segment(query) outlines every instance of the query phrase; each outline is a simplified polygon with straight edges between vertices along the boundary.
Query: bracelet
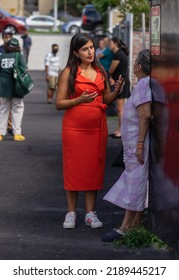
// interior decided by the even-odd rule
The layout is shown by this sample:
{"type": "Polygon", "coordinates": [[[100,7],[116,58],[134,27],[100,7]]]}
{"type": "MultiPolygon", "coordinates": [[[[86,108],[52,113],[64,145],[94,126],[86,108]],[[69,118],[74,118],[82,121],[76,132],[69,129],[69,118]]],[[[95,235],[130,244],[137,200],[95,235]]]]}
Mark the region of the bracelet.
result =
{"type": "Polygon", "coordinates": [[[144,145],[141,143],[137,143],[137,148],[142,149],[144,149],[144,145]]]}
{"type": "Polygon", "coordinates": [[[136,142],[143,143],[144,143],[144,141],[138,141],[136,142]]]}
{"type": "Polygon", "coordinates": [[[143,151],[144,147],[142,146],[137,145],[137,147],[138,149],[142,149],[143,151]]]}
{"type": "Polygon", "coordinates": [[[72,101],[73,106],[76,106],[75,99],[71,99],[72,101]]]}

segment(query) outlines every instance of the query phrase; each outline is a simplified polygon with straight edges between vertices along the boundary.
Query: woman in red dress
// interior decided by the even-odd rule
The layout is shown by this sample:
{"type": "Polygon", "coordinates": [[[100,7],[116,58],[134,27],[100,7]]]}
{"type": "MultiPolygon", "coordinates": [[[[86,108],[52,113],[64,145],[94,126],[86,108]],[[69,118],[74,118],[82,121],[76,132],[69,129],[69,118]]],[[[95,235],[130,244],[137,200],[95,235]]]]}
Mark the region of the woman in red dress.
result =
{"type": "Polygon", "coordinates": [[[83,191],[85,195],[85,204],[86,210],[85,223],[93,228],[98,228],[104,225],[98,218],[95,211],[94,212],[97,191],[102,189],[104,177],[107,138],[108,135],[105,108],[117,98],[124,78],[120,77],[116,82],[114,91],[111,93],[106,74],[100,65],[95,56],[94,42],[90,36],[86,34],[78,33],[72,37],[70,47],[69,55],[66,67],[62,72],[59,77],[56,101],[56,106],[57,110],[66,110],[63,120],[62,131],[63,163],[64,188],[65,188],[67,197],[68,209],[63,225],[64,228],[74,228],[76,220],[76,205],[79,191],[83,191]]]}

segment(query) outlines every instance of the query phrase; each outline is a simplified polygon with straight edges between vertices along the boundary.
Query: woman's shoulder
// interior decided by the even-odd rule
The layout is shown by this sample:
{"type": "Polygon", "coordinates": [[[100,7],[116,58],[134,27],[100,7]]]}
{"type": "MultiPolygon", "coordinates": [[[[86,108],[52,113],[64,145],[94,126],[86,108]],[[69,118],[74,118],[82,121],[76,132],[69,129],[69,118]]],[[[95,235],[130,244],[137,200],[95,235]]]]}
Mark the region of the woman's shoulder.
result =
{"type": "Polygon", "coordinates": [[[66,66],[63,70],[64,72],[69,74],[70,70],[70,69],[69,65],[67,68],[66,66]]]}
{"type": "Polygon", "coordinates": [[[149,95],[151,91],[150,88],[150,79],[149,77],[145,77],[145,78],[140,79],[136,85],[133,91],[134,94],[133,95],[134,99],[137,95],[145,95],[149,93],[149,95]]]}
{"type": "Polygon", "coordinates": [[[61,71],[60,75],[60,79],[68,79],[70,71],[70,67],[66,67],[61,71]]]}
{"type": "Polygon", "coordinates": [[[148,76],[144,77],[139,80],[137,85],[139,86],[137,87],[149,87],[150,85],[150,78],[151,77],[148,76]]]}
{"type": "Polygon", "coordinates": [[[119,56],[124,60],[128,60],[128,56],[124,49],[119,49],[119,56]]]}

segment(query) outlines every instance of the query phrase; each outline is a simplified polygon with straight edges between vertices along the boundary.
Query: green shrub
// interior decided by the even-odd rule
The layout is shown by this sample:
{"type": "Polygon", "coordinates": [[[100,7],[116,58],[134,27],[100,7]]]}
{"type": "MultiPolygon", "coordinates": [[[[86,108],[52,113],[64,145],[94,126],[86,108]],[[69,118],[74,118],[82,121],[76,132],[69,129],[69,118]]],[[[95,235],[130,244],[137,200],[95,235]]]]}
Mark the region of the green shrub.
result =
{"type": "Polygon", "coordinates": [[[122,239],[114,241],[114,244],[117,246],[121,246],[123,245],[129,248],[141,248],[153,246],[157,248],[167,248],[167,245],[156,236],[150,232],[144,227],[139,227],[141,228],[134,228],[127,230],[126,231],[122,239]]]}

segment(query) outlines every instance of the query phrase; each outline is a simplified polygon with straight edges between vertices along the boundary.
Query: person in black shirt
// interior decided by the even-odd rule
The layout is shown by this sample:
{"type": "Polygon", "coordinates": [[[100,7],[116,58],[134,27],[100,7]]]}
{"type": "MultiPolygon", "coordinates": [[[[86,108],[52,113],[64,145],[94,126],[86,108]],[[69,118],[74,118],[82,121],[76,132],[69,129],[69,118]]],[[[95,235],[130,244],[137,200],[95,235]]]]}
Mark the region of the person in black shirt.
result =
{"type": "Polygon", "coordinates": [[[120,138],[121,136],[120,128],[121,126],[121,121],[125,99],[130,97],[130,83],[128,75],[128,56],[129,52],[127,47],[121,40],[116,37],[113,37],[110,41],[110,48],[113,52],[114,54],[112,62],[109,71],[110,77],[109,79],[112,89],[114,85],[120,74],[124,78],[125,82],[123,89],[120,94],[117,100],[116,101],[116,108],[118,116],[118,127],[111,137],[116,138],[120,138]]]}

